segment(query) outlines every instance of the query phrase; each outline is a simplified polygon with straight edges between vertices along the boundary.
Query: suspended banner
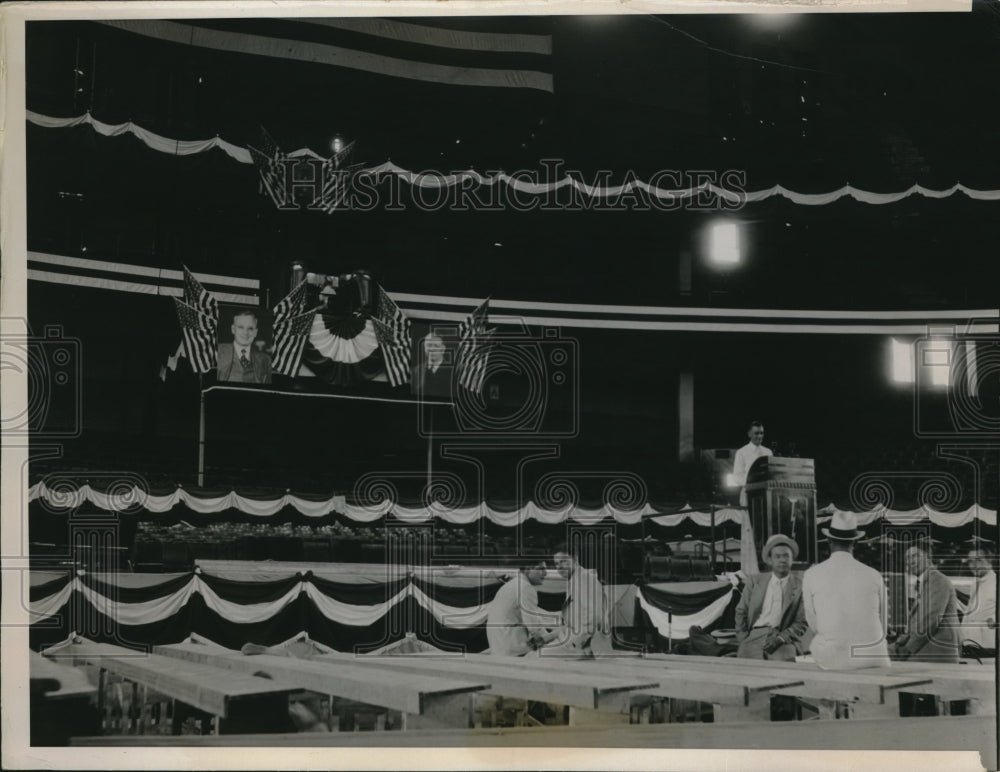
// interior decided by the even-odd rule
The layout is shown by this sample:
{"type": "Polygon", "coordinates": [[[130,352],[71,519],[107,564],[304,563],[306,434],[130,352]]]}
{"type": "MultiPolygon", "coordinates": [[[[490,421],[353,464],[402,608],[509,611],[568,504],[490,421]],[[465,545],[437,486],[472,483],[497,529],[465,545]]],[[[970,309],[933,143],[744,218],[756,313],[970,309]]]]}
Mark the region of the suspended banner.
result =
{"type": "MultiPolygon", "coordinates": [[[[447,174],[409,171],[388,161],[381,164],[357,170],[352,173],[376,178],[389,174],[419,189],[464,188],[472,181],[477,186],[503,185],[518,193],[543,196],[568,187],[592,199],[622,199],[638,191],[660,202],[684,201],[708,194],[733,204],[755,203],[776,197],[784,198],[798,205],[811,206],[828,205],[845,198],[872,205],[887,205],[915,196],[932,199],[942,199],[961,194],[973,200],[1000,201],[1000,189],[979,190],[958,183],[946,189],[932,189],[915,184],[905,190],[879,194],[848,185],[822,193],[801,193],[779,184],[761,190],[747,191],[732,189],[708,181],[687,187],[663,188],[642,180],[632,180],[620,185],[593,186],[567,175],[553,181],[536,181],[542,174],[512,176],[500,172],[484,175],[471,169],[447,174]]],[[[131,122],[114,125],[102,123],[89,114],[68,118],[57,118],[26,110],[27,121],[46,128],[59,128],[88,125],[104,136],[133,135],[153,150],[174,155],[190,155],[218,148],[240,163],[253,164],[253,159],[249,150],[216,137],[208,140],[182,141],[160,136],[131,122]]],[[[306,148],[285,154],[289,159],[302,158],[321,159],[316,153],[306,148]]]]}
{"type": "MultiPolygon", "coordinates": [[[[365,26],[359,31],[377,42],[363,49],[242,31],[218,29],[162,20],[105,20],[100,23],[132,33],[168,42],[235,53],[299,61],[364,71],[384,76],[456,86],[530,89],[553,92],[553,79],[551,73],[528,69],[501,69],[464,65],[452,66],[421,60],[419,52],[404,59],[389,53],[410,51],[419,46],[465,49],[473,56],[482,51],[488,54],[508,54],[506,62],[534,61],[551,53],[550,37],[538,35],[508,35],[492,33],[469,33],[392,21],[375,27],[380,20],[360,20],[365,26]],[[395,41],[410,45],[404,46],[394,45],[395,41]],[[530,59],[525,58],[524,53],[535,55],[530,59]]],[[[266,34],[268,25],[253,27],[266,34]]],[[[330,24],[331,31],[340,28],[341,24],[330,24]]]]}

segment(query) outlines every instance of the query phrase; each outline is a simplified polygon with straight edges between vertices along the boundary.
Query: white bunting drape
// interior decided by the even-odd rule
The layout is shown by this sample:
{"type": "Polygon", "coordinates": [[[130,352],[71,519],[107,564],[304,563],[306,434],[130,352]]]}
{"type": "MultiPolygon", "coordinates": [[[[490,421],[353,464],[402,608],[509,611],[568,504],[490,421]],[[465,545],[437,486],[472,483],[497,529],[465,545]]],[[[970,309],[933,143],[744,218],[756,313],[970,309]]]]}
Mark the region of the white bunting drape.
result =
{"type": "MultiPolygon", "coordinates": [[[[497,509],[484,502],[477,505],[447,508],[438,504],[425,507],[406,507],[385,499],[370,505],[349,504],[342,494],[318,501],[302,498],[290,493],[271,499],[260,499],[243,496],[233,491],[222,495],[196,494],[179,487],[170,494],[153,495],[136,486],[114,488],[105,492],[95,490],[85,483],[73,489],[61,483],[50,488],[43,479],[29,488],[28,501],[44,501],[48,511],[73,510],[88,502],[108,512],[134,512],[139,508],[158,514],[167,512],[180,504],[199,514],[212,514],[234,509],[253,516],[266,517],[274,515],[289,506],[308,517],[322,517],[334,514],[343,515],[356,522],[369,523],[391,514],[407,523],[423,523],[438,518],[455,525],[471,525],[484,517],[498,525],[512,527],[531,520],[554,526],[569,521],[583,525],[595,524],[609,518],[622,525],[636,525],[647,517],[659,526],[675,527],[689,520],[702,527],[710,526],[712,515],[709,511],[686,509],[670,514],[661,514],[648,503],[637,509],[621,510],[607,505],[595,508],[571,506],[555,510],[544,509],[530,500],[522,508],[510,510],[497,509]]],[[[883,518],[895,526],[928,522],[945,527],[957,527],[977,521],[993,526],[997,525],[997,511],[974,505],[961,512],[940,512],[927,508],[899,511],[882,508],[856,514],[860,525],[866,525],[883,518]]],[[[745,509],[728,508],[715,510],[715,523],[744,523],[745,509]]],[[[826,522],[821,514],[817,521],[826,522]]]]}
{"type": "MultiPolygon", "coordinates": [[[[936,200],[961,194],[978,201],[1000,201],[1000,189],[980,190],[957,183],[948,188],[937,190],[915,184],[904,190],[886,193],[878,193],[847,185],[821,193],[802,193],[778,184],[756,191],[740,192],[708,183],[681,189],[664,189],[641,180],[632,180],[624,184],[597,187],[568,176],[553,181],[533,182],[525,179],[523,175],[511,176],[501,172],[486,177],[471,169],[444,175],[411,172],[388,161],[357,172],[369,175],[392,174],[416,187],[427,188],[447,188],[473,181],[479,185],[503,184],[520,193],[542,195],[569,186],[593,198],[618,198],[634,190],[641,190],[658,200],[667,202],[686,199],[710,193],[728,201],[753,203],[779,196],[800,205],[813,206],[829,205],[844,198],[871,205],[888,205],[915,195],[936,200]]],[[[44,128],[59,128],[88,125],[104,136],[131,134],[154,150],[175,155],[188,155],[218,148],[240,163],[252,164],[250,151],[219,138],[185,141],[167,138],[149,131],[131,122],[113,125],[100,122],[88,114],[66,118],[57,118],[26,110],[27,121],[44,128]]],[[[313,151],[304,148],[288,153],[289,157],[317,157],[313,151]]]]}

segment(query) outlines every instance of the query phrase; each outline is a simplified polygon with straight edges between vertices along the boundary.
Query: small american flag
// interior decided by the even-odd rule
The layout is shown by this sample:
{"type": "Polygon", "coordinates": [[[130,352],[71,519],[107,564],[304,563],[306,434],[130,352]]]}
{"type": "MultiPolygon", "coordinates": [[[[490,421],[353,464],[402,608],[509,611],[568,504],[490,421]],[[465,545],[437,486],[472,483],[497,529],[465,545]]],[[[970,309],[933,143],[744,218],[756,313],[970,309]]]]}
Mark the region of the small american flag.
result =
{"type": "Polygon", "coordinates": [[[274,339],[275,353],[272,363],[272,370],[280,375],[294,376],[298,373],[305,345],[312,327],[316,312],[311,311],[294,316],[286,316],[279,321],[276,315],[274,326],[274,339]]]}
{"type": "Polygon", "coordinates": [[[213,318],[213,325],[218,316],[218,307],[216,299],[202,286],[186,266],[183,266],[184,284],[184,302],[196,310],[213,318]]]}
{"type": "Polygon", "coordinates": [[[378,286],[378,295],[376,307],[376,316],[373,320],[377,339],[382,350],[388,381],[394,387],[410,382],[411,346],[410,321],[402,312],[381,286],[378,286]]]}
{"type": "Polygon", "coordinates": [[[284,168],[281,162],[287,157],[282,153],[273,139],[265,129],[261,126],[261,134],[260,149],[248,145],[251,156],[260,176],[262,185],[276,206],[283,206],[285,201],[284,190],[284,168]]]}
{"type": "Polygon", "coordinates": [[[475,394],[481,393],[486,373],[489,352],[493,331],[484,330],[489,311],[489,299],[487,299],[459,324],[459,341],[457,359],[457,367],[459,372],[458,383],[475,394]]]}
{"type": "Polygon", "coordinates": [[[217,359],[216,338],[217,318],[201,312],[196,308],[174,297],[175,306],[182,333],[184,348],[193,370],[198,373],[208,372],[215,368],[217,359]]]}
{"type": "Polygon", "coordinates": [[[306,297],[306,283],[304,279],[284,297],[273,309],[273,317],[275,326],[281,323],[291,317],[300,315],[302,313],[306,297]]]}
{"type": "Polygon", "coordinates": [[[345,163],[353,151],[355,143],[352,141],[338,153],[336,153],[325,162],[324,169],[324,181],[321,204],[324,212],[330,214],[338,207],[346,197],[354,171],[364,164],[355,164],[347,167],[345,163]]]}

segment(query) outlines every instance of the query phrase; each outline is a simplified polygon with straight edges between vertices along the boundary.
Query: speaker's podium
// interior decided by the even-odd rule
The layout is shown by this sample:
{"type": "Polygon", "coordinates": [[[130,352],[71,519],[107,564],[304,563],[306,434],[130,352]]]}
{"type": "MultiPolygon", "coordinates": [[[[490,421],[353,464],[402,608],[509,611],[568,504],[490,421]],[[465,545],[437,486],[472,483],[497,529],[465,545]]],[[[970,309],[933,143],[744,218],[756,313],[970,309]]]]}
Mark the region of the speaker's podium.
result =
{"type": "Polygon", "coordinates": [[[762,546],[773,534],[785,534],[798,544],[799,552],[794,564],[797,569],[817,563],[815,471],[813,459],[765,456],[757,459],[749,469],[745,486],[750,520],[753,529],[755,546],[759,557],[762,546]]]}

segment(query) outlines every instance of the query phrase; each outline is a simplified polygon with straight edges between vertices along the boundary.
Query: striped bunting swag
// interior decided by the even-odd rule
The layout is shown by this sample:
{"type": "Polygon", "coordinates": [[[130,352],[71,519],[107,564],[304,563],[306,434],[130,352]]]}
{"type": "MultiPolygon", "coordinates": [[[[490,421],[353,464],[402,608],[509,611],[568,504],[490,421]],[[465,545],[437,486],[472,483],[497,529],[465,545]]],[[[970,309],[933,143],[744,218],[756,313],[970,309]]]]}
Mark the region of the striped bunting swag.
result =
{"type": "Polygon", "coordinates": [[[184,348],[193,370],[198,373],[209,372],[215,368],[217,359],[216,337],[217,317],[206,314],[175,297],[173,298],[182,333],[184,348]]]}
{"type": "Polygon", "coordinates": [[[388,381],[394,387],[410,382],[411,355],[410,321],[379,284],[376,308],[376,316],[373,320],[377,339],[382,350],[388,381]]]}
{"type": "Polygon", "coordinates": [[[481,393],[485,376],[490,344],[494,330],[485,331],[485,325],[489,312],[489,298],[478,307],[459,326],[459,340],[457,362],[459,373],[459,384],[475,394],[481,393]]]}
{"type": "Polygon", "coordinates": [[[272,368],[275,373],[287,376],[295,376],[299,370],[305,345],[309,336],[315,314],[315,310],[294,316],[286,317],[279,321],[275,318],[274,329],[274,340],[275,352],[272,362],[272,368]]]}

